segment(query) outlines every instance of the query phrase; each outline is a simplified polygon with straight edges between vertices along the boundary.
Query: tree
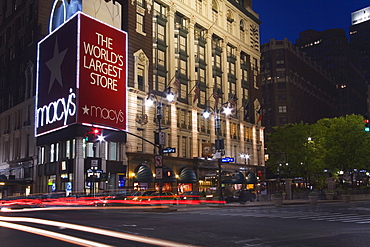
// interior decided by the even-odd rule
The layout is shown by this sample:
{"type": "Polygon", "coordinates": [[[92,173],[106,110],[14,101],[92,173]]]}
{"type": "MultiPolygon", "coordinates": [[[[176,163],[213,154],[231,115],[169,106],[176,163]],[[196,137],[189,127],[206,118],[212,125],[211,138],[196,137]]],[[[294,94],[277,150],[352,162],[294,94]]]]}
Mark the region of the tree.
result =
{"type": "Polygon", "coordinates": [[[357,169],[368,169],[370,157],[370,133],[364,131],[364,126],[363,117],[359,115],[348,115],[348,116],[330,119],[326,118],[320,120],[316,123],[311,125],[303,123],[295,124],[289,124],[282,127],[275,127],[273,132],[267,136],[266,145],[269,158],[267,165],[275,174],[281,177],[301,177],[306,179],[306,182],[317,183],[322,183],[327,175],[324,171],[330,171],[334,174],[339,170],[350,173],[357,169]]]}
{"type": "Polygon", "coordinates": [[[322,158],[327,168],[333,171],[353,172],[354,169],[367,169],[370,158],[370,133],[364,131],[364,126],[363,117],[359,115],[348,115],[344,117],[328,119],[322,119],[317,122],[321,142],[323,149],[323,156],[322,158]]]}
{"type": "Polygon", "coordinates": [[[280,177],[290,178],[297,177],[310,178],[320,165],[318,158],[319,157],[317,145],[312,140],[314,139],[313,132],[313,126],[305,123],[301,123],[297,124],[289,124],[282,127],[275,127],[274,132],[269,135],[266,144],[267,148],[267,152],[269,155],[269,159],[267,162],[268,167],[280,177]]]}

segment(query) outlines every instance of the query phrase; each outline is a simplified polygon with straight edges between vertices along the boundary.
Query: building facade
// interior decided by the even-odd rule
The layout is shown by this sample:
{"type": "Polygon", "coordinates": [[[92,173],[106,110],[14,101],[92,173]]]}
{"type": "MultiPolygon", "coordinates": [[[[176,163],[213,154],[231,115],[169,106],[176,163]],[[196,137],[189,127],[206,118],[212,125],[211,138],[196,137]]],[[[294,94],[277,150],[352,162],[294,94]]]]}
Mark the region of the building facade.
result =
{"type": "MultiPolygon", "coordinates": [[[[350,27],[350,45],[360,54],[359,58],[362,72],[368,85],[370,81],[370,17],[369,19],[370,13],[370,7],[365,8],[352,13],[351,16],[352,24],[350,27]]],[[[367,106],[367,112],[370,112],[369,106],[369,102],[367,106]]]]}
{"type": "MultiPolygon", "coordinates": [[[[1,24],[0,33],[3,40],[0,46],[4,62],[0,69],[7,70],[5,65],[13,56],[18,59],[15,64],[23,64],[22,70],[15,72],[17,79],[10,72],[0,78],[1,86],[16,88],[8,94],[20,95],[15,83],[23,83],[25,98],[6,99],[7,92],[1,95],[2,104],[0,144],[1,173],[8,179],[29,180],[27,187],[16,187],[12,194],[39,193],[70,190],[74,193],[82,192],[93,193],[103,190],[140,189],[157,188],[160,183],[166,191],[181,192],[186,190],[211,189],[217,186],[217,161],[206,158],[212,155],[212,145],[218,136],[224,139],[223,157],[234,157],[234,162],[222,165],[223,173],[230,176],[242,170],[247,178],[254,174],[264,179],[264,131],[260,119],[262,93],[259,70],[260,53],[259,46],[259,17],[252,9],[251,1],[203,1],[199,0],[159,1],[140,0],[124,1],[58,1],[37,0],[31,1],[15,1],[20,4],[14,7],[14,1],[7,1],[0,6],[2,12],[7,13],[1,24]],[[103,128],[104,141],[96,142],[84,137],[91,127],[75,125],[35,138],[33,130],[35,92],[27,89],[35,89],[36,50],[37,42],[49,32],[51,13],[57,13],[59,7],[73,5],[87,14],[128,33],[127,68],[128,134],[103,128]],[[32,12],[35,16],[34,32],[28,26],[30,22],[23,21],[24,28],[35,40],[24,48],[30,53],[27,63],[20,53],[12,55],[8,32],[15,34],[14,41],[19,40],[16,24],[32,12]],[[154,132],[158,132],[159,120],[164,132],[165,147],[175,148],[177,153],[163,154],[163,179],[157,179],[155,172],[156,157],[158,150],[153,144],[155,137],[154,132]],[[220,131],[215,130],[215,118],[204,119],[202,113],[207,109],[213,110],[213,115],[221,116],[220,131]],[[157,107],[147,107],[144,103],[149,93],[157,98],[157,107]],[[169,90],[176,94],[176,100],[169,104],[163,97],[169,90]],[[233,107],[232,115],[226,116],[221,110],[221,105],[233,107]],[[30,126],[19,125],[19,134],[12,128],[28,121],[30,126]],[[162,103],[160,119],[157,111],[158,103],[162,103]],[[243,158],[239,154],[248,154],[250,158],[243,158]],[[21,167],[18,174],[13,166],[21,167]],[[17,141],[17,135],[23,139],[17,141]]],[[[3,189],[10,193],[10,189],[4,185],[3,189]]]]}
{"type": "Polygon", "coordinates": [[[296,40],[296,46],[309,57],[332,75],[336,81],[336,85],[339,96],[338,104],[338,108],[340,116],[352,114],[365,114],[367,111],[367,87],[365,77],[361,70],[360,53],[350,45],[343,29],[331,29],[320,32],[313,30],[307,30],[300,33],[299,39],[296,40]]]}
{"type": "Polygon", "coordinates": [[[290,42],[286,39],[282,40],[277,40],[271,39],[269,43],[261,44],[261,69],[262,85],[264,104],[264,117],[263,124],[266,128],[266,132],[272,132],[272,126],[283,126],[289,123],[298,123],[302,122],[309,123],[313,123],[322,118],[329,118],[337,116],[338,112],[336,103],[337,101],[337,92],[334,78],[326,71],[315,62],[308,57],[290,42]]]}

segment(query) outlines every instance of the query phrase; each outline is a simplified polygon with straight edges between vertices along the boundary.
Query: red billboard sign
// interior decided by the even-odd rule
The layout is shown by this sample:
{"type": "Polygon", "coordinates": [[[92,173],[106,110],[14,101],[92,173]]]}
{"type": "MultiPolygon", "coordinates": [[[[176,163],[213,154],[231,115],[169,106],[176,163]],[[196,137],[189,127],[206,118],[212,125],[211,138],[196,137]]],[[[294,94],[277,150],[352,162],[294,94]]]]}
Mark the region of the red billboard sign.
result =
{"type": "Polygon", "coordinates": [[[127,84],[126,74],[127,62],[127,34],[121,30],[117,29],[84,14],[80,12],[49,35],[39,43],[37,81],[36,114],[36,136],[48,133],[73,124],[96,124],[126,130],[127,122],[127,106],[126,102],[127,84]]]}

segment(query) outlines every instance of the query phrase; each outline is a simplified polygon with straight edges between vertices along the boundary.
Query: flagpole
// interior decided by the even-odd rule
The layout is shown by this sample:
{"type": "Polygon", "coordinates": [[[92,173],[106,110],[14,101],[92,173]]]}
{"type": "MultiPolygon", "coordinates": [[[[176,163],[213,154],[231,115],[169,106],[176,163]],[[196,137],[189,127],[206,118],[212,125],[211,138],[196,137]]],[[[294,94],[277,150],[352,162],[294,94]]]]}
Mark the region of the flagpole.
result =
{"type": "MultiPolygon", "coordinates": [[[[168,84],[169,86],[175,77],[176,78],[178,74],[177,70],[175,73],[175,74],[171,79],[168,84]]],[[[167,82],[165,85],[165,88],[167,88],[167,82]]]]}

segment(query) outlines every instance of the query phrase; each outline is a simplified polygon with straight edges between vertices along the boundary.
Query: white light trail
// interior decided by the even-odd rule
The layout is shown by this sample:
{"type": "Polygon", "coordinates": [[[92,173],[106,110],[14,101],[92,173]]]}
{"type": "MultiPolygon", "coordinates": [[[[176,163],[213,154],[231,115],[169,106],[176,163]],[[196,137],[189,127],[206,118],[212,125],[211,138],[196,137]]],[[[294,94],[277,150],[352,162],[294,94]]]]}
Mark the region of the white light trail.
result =
{"type": "Polygon", "coordinates": [[[191,245],[165,240],[146,237],[130,234],[101,229],[99,228],[85,226],[55,221],[39,219],[35,218],[19,217],[10,217],[0,216],[0,223],[0,227],[3,222],[1,221],[22,222],[34,223],[66,228],[76,230],[88,232],[96,234],[99,234],[111,237],[133,241],[150,244],[161,246],[165,246],[172,247],[174,246],[179,247],[188,247],[196,245],[191,245]]]}
{"type": "Polygon", "coordinates": [[[112,247],[111,245],[107,245],[100,243],[88,240],[70,236],[68,235],[53,232],[32,227],[6,222],[0,221],[0,226],[23,231],[55,239],[83,246],[100,247],[112,247]]]}

